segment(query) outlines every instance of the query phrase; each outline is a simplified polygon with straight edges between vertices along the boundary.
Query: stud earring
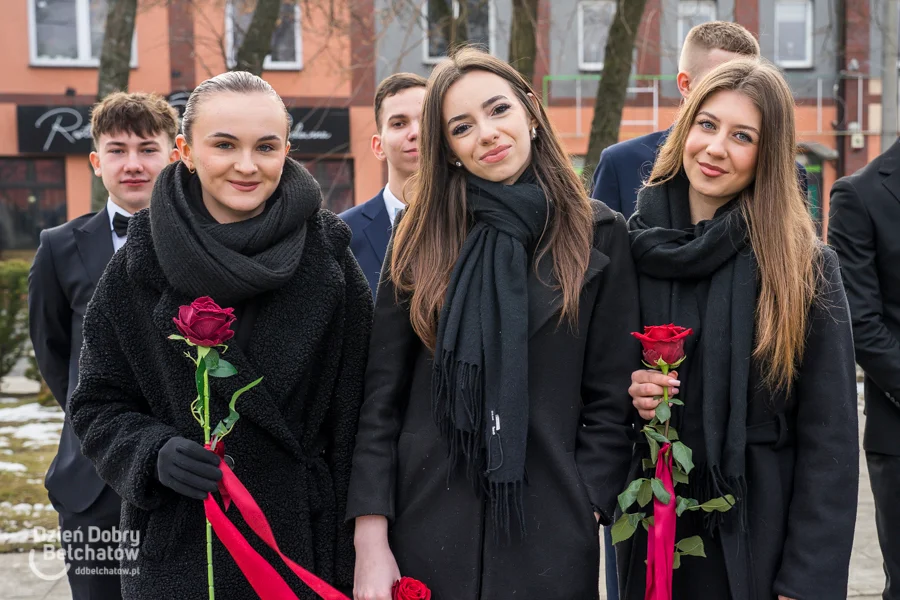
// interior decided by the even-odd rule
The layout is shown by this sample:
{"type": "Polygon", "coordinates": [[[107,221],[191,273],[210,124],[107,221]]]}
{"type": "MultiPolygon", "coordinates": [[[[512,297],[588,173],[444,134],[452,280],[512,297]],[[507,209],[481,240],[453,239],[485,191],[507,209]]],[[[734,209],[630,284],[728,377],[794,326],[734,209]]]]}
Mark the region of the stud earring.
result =
{"type": "Polygon", "coordinates": [[[456,167],[462,167],[462,165],[461,161],[458,160],[454,163],[456,167]]]}
{"type": "Polygon", "coordinates": [[[537,138],[537,132],[536,127],[532,127],[531,132],[531,139],[534,140],[537,138]]]}

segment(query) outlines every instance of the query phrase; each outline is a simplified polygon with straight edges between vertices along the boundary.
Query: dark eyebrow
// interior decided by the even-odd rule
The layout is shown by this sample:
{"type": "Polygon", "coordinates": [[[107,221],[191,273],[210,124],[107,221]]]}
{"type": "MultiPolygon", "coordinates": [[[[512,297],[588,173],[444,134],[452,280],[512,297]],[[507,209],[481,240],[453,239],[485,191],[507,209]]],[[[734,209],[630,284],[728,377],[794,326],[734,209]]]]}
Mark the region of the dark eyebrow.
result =
{"type": "MultiPolygon", "coordinates": [[[[737,128],[750,130],[760,136],[760,131],[751,126],[747,125],[740,124],[735,127],[737,128]]],[[[721,121],[714,115],[706,111],[700,111],[697,116],[704,115],[717,122],[721,121]]]]}
{"type": "Polygon", "coordinates": [[[408,118],[407,115],[400,113],[392,115],[387,119],[389,122],[395,119],[404,119],[408,118]]]}
{"type": "MultiPolygon", "coordinates": [[[[508,99],[502,95],[496,95],[481,104],[482,109],[486,108],[495,102],[501,99],[508,99]]],[[[465,114],[461,114],[463,115],[458,115],[448,120],[448,126],[457,121],[463,120],[471,115],[465,114]]]]}
{"type": "MultiPolygon", "coordinates": [[[[239,141],[239,138],[230,133],[222,132],[216,132],[206,136],[209,138],[223,138],[236,141],[239,141]]],[[[280,135],[274,134],[269,134],[258,139],[257,142],[280,140],[282,139],[280,135]]]]}

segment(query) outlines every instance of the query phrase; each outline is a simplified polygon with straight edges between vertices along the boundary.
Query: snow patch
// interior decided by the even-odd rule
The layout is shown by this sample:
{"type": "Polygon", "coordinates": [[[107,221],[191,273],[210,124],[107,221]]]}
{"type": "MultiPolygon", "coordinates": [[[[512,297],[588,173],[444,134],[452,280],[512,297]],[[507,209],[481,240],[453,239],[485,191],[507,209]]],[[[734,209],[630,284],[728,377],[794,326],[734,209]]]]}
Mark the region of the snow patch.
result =
{"type": "Polygon", "coordinates": [[[23,464],[0,461],[0,472],[26,472],[27,468],[23,464]]]}
{"type": "Polygon", "coordinates": [[[14,407],[8,408],[0,408],[0,422],[4,422],[9,423],[18,422],[64,420],[65,416],[63,412],[57,407],[46,407],[36,403],[30,403],[14,407]]]}

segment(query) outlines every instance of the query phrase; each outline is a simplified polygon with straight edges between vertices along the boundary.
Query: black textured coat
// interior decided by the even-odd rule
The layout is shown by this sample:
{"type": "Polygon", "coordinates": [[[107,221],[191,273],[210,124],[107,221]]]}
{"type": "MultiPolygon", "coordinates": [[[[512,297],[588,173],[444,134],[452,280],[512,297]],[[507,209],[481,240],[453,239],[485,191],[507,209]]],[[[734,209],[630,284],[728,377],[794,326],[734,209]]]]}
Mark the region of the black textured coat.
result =
{"type": "Polygon", "coordinates": [[[527,282],[529,335],[528,358],[529,413],[524,510],[527,533],[523,540],[515,531],[509,544],[493,527],[486,500],[477,496],[460,463],[448,477],[448,447],[432,417],[432,355],[413,331],[407,306],[395,302],[394,288],[387,276],[381,278],[366,378],[366,400],[361,411],[347,516],[384,515],[390,520],[389,541],[402,575],[418,578],[433,589],[433,600],[588,600],[598,598],[599,542],[595,508],[607,524],[625,480],[631,456],[631,403],[627,393],[631,373],[640,362],[640,346],[629,334],[638,328],[637,282],[624,219],[599,202],[595,202],[595,241],[580,298],[577,328],[573,331],[566,320],[559,324],[559,294],[540,280],[551,281],[548,267],[538,277],[530,268],[527,282]]]}
{"type": "MultiPolygon", "coordinates": [[[[342,522],[362,389],[372,308],[370,288],[348,248],[351,232],[335,215],[321,209],[308,220],[304,254],[295,276],[281,289],[254,297],[259,308],[246,354],[234,343],[224,356],[238,369],[238,375],[225,379],[210,378],[212,425],[227,415],[227,402],[234,390],[263,375],[263,383],[242,396],[236,407],[242,416],[224,443],[235,462],[234,470],[265,513],[281,549],[292,559],[342,588],[351,588],[354,559],[351,525],[342,522]]],[[[207,599],[205,522],[202,502],[179,496],[156,480],[157,451],[176,434],[202,443],[202,431],[188,408],[196,395],[193,364],[184,356],[185,343],[166,339],[176,330],[172,320],[181,305],[192,302],[169,286],[155,256],[147,210],[134,216],[126,246],[114,257],[100,282],[86,315],[79,385],[69,403],[70,416],[85,455],[93,461],[99,473],[123,499],[122,527],[140,533],[138,558],[124,561],[124,568],[139,567],[140,574],[122,576],[124,599],[207,599]]],[[[256,597],[226,549],[213,537],[216,598],[241,600],[256,597]]],[[[279,561],[250,531],[234,507],[227,513],[252,544],[284,574],[279,561]]],[[[315,598],[292,573],[284,577],[301,598],[315,598]]]]}

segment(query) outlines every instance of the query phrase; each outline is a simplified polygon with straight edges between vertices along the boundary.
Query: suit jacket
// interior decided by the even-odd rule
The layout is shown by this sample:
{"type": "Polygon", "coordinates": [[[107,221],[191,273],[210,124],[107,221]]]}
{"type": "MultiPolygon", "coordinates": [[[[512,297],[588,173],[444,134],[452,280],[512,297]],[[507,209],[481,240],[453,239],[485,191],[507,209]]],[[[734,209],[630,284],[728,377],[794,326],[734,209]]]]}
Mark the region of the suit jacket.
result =
{"type": "Polygon", "coordinates": [[[351,249],[367,280],[374,298],[377,288],[380,274],[391,232],[392,224],[385,203],[382,189],[375,197],[360,205],[351,208],[339,215],[350,227],[352,231],[351,249]]]}
{"type": "Polygon", "coordinates": [[[864,440],[864,450],[900,457],[900,450],[895,441],[896,432],[900,430],[900,269],[900,242],[896,230],[900,217],[900,141],[858,172],[835,183],[831,191],[831,212],[828,231],[828,240],[838,253],[851,312],[856,360],[865,373],[864,388],[867,418],[864,440]]]}
{"type": "MultiPolygon", "coordinates": [[[[602,201],[614,210],[621,212],[627,220],[635,210],[638,192],[650,175],[659,149],[666,141],[671,129],[655,132],[636,138],[617,143],[603,150],[593,177],[591,197],[602,201]]],[[[807,191],[807,173],[804,167],[797,162],[798,180],[804,195],[807,191]]]]}
{"type": "Polygon", "coordinates": [[[63,410],[67,413],[57,454],[48,471],[45,484],[54,502],[70,513],[80,513],[91,507],[105,487],[91,462],[81,453],[80,444],[72,428],[68,415],[67,404],[78,383],[78,365],[82,342],[82,325],[87,306],[106,266],[114,252],[108,214],[105,209],[97,213],[82,216],[57,227],[42,231],[39,246],[29,276],[29,318],[30,334],[40,372],[63,410]]]}

